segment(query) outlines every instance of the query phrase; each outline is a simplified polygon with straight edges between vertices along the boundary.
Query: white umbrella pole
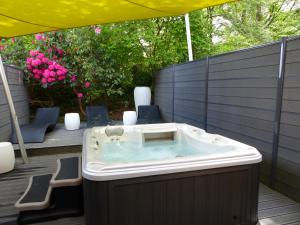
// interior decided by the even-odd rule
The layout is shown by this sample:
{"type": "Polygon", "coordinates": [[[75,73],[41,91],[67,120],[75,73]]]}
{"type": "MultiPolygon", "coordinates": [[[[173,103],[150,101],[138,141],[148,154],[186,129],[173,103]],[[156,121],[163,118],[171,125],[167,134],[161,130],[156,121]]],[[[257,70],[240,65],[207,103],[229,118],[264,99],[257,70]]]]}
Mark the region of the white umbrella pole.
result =
{"type": "Polygon", "coordinates": [[[24,143],[17,117],[13,102],[7,79],[1,56],[0,57],[0,70],[1,78],[4,90],[9,108],[13,124],[14,124],[14,126],[17,138],[20,147],[22,158],[24,163],[28,163],[29,162],[28,159],[24,143]]]}
{"type": "Polygon", "coordinates": [[[187,43],[188,49],[189,61],[193,61],[192,45],[191,39],[190,26],[189,18],[189,14],[185,14],[185,23],[186,29],[187,43]]]}

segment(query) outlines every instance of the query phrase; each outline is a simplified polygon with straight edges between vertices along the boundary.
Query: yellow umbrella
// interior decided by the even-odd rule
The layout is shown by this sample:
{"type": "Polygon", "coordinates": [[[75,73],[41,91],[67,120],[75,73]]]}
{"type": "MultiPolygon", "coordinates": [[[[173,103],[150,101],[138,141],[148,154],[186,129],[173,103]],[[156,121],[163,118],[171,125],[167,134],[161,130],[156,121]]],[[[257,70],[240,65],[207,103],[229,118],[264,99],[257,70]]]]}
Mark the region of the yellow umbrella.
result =
{"type": "Polygon", "coordinates": [[[95,24],[100,24],[124,21],[176,15],[180,15],[195,10],[234,1],[232,0],[32,0],[28,1],[24,0],[2,0],[0,6],[0,37],[11,37],[29,34],[56,30],[70,28],[85,26],[95,24]]]}

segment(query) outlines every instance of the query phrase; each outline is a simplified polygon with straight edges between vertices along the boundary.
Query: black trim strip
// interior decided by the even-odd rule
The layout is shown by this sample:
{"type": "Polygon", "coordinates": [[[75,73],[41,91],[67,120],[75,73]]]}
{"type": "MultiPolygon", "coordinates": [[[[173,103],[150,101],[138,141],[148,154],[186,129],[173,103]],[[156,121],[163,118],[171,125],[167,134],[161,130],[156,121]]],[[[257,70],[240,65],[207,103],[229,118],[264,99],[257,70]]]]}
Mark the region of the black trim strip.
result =
{"type": "Polygon", "coordinates": [[[281,114],[282,106],[283,94],[285,75],[286,52],[287,44],[287,38],[283,38],[281,42],[280,62],[279,66],[279,70],[277,84],[276,108],[275,115],[274,123],[273,140],[272,161],[271,167],[270,186],[273,188],[275,188],[276,181],[277,175],[278,153],[279,143],[280,130],[281,114]]]}
{"type": "Polygon", "coordinates": [[[176,70],[175,66],[177,65],[173,65],[172,70],[172,121],[175,122],[174,120],[175,118],[175,68],[176,70]]]}
{"type": "Polygon", "coordinates": [[[163,13],[172,14],[177,14],[179,13],[165,11],[149,7],[135,2],[128,0],[124,0],[127,2],[135,5],[141,7],[151,10],[163,13]]]}
{"type": "Polygon", "coordinates": [[[205,93],[205,116],[204,121],[205,119],[204,124],[204,129],[207,133],[208,121],[207,123],[208,119],[208,96],[209,80],[209,65],[210,65],[209,61],[209,57],[207,57],[206,60],[206,76],[205,93]]]}

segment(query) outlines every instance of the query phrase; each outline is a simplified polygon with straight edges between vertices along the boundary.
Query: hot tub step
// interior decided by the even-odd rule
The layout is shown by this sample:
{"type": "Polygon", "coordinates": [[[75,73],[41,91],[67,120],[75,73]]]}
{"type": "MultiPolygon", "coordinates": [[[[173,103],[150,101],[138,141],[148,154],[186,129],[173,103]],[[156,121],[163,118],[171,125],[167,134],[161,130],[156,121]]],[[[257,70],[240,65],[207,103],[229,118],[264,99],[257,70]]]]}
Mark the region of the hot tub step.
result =
{"type": "Polygon", "coordinates": [[[81,166],[81,157],[77,156],[76,157],[62,158],[57,160],[57,170],[50,182],[51,187],[56,188],[58,187],[75,186],[81,185],[82,181],[81,166]]]}
{"type": "Polygon", "coordinates": [[[15,205],[20,212],[18,218],[18,224],[28,224],[57,219],[62,217],[79,216],[83,214],[83,198],[82,187],[81,164],[81,158],[79,157],[60,158],[57,162],[58,167],[55,175],[49,174],[31,177],[28,187],[23,195],[15,205]]]}
{"type": "Polygon", "coordinates": [[[52,174],[47,174],[43,175],[35,176],[30,177],[29,182],[29,184],[26,190],[19,200],[16,202],[15,207],[20,211],[37,210],[41,210],[47,208],[50,204],[50,198],[52,190],[52,188],[49,184],[52,177],[52,174]]]}

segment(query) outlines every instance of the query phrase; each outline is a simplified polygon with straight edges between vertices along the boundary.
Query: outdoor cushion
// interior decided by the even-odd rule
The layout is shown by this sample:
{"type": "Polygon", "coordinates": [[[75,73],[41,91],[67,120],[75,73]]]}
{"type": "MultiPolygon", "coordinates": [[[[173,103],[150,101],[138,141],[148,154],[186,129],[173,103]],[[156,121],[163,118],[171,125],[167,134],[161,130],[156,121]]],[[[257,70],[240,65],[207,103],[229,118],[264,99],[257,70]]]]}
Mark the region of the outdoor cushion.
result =
{"type": "Polygon", "coordinates": [[[87,123],[87,127],[101,126],[105,126],[109,124],[111,122],[108,116],[108,110],[106,106],[87,106],[86,109],[86,115],[87,123]]]}
{"type": "MultiPolygon", "coordinates": [[[[29,124],[23,125],[20,127],[24,143],[40,143],[44,141],[45,133],[54,129],[58,120],[59,116],[60,109],[57,107],[54,107],[50,108],[38,108],[36,115],[33,121],[29,124]]],[[[12,135],[11,139],[12,143],[18,143],[15,132],[13,132],[12,135]]]]}
{"type": "Polygon", "coordinates": [[[159,109],[160,108],[156,105],[145,105],[143,106],[138,106],[138,113],[137,124],[148,124],[163,123],[159,109]]]}

